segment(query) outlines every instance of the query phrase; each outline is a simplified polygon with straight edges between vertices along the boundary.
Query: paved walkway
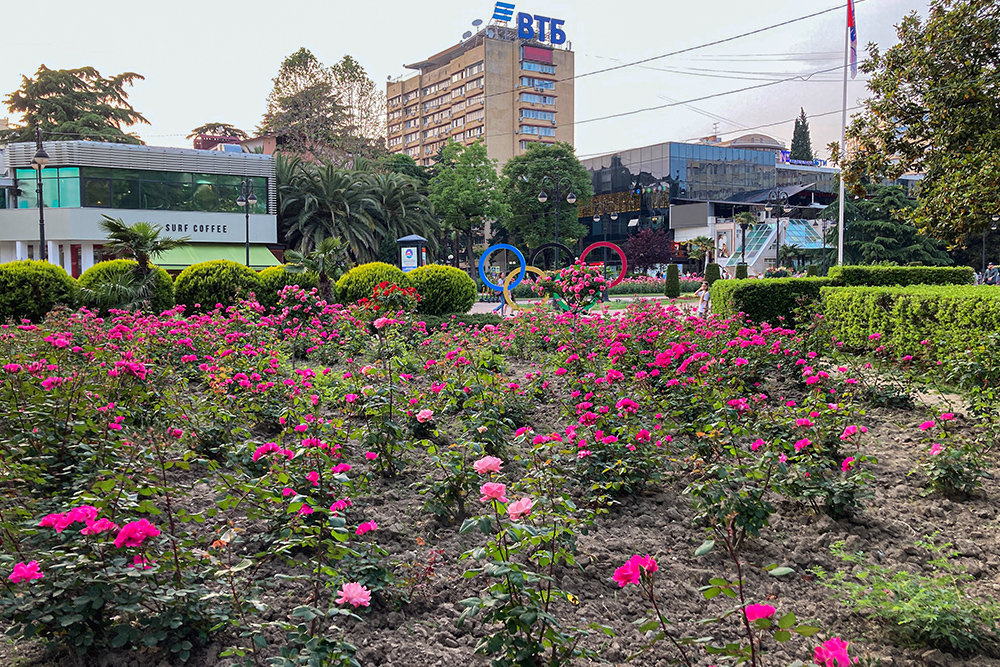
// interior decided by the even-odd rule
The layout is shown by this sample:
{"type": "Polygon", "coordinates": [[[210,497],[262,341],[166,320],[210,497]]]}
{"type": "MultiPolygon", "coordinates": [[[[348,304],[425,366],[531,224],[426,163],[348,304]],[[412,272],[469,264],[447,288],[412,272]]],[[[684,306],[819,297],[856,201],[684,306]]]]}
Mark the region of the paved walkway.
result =
{"type": "MultiPolygon", "coordinates": [[[[611,297],[610,304],[626,304],[643,298],[648,299],[667,300],[662,295],[650,294],[636,297],[632,296],[616,295],[611,297]]],[[[490,302],[476,301],[468,312],[473,314],[480,313],[491,313],[499,304],[496,302],[490,302]]],[[[522,299],[517,302],[523,306],[531,304],[533,305],[542,302],[539,300],[526,300],[522,299]]],[[[690,305],[683,300],[679,305],[690,305]]],[[[506,309],[509,315],[511,310],[509,307],[506,309]]]]}

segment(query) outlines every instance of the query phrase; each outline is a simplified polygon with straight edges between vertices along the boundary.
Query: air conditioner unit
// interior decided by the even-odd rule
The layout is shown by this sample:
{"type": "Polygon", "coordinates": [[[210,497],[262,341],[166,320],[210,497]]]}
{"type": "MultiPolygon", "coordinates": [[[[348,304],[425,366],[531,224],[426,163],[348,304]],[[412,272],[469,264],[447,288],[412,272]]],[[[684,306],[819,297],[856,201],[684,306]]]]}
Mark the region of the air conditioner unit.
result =
{"type": "Polygon", "coordinates": [[[556,120],[554,119],[552,119],[551,122],[552,125],[556,125],[556,120]]]}
{"type": "Polygon", "coordinates": [[[514,133],[516,135],[520,134],[520,130],[515,128],[514,133]]]}

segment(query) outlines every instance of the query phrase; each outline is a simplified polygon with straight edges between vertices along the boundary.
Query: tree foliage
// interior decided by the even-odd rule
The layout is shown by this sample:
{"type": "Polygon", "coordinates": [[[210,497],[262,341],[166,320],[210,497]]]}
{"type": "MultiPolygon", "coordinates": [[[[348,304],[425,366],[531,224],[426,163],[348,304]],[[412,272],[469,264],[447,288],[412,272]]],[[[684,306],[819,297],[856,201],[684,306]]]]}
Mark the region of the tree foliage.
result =
{"type": "Polygon", "coordinates": [[[795,120],[792,140],[790,152],[790,159],[810,161],[814,159],[808,122],[804,109],[800,107],[800,116],[795,120]]]}
{"type": "Polygon", "coordinates": [[[578,207],[587,205],[594,194],[590,174],[576,156],[572,146],[564,142],[549,144],[531,143],[525,154],[513,157],[503,166],[503,192],[511,217],[503,221],[502,225],[514,243],[522,243],[531,249],[555,239],[555,197],[559,195],[559,241],[569,246],[586,235],[587,227],[578,222],[578,207]],[[577,201],[572,205],[565,200],[570,191],[558,184],[568,178],[577,201]],[[543,204],[538,201],[539,192],[545,190],[549,200],[543,204]],[[551,179],[546,183],[542,183],[545,176],[551,179]]]}
{"type": "Polygon", "coordinates": [[[482,229],[486,220],[499,220],[506,215],[507,209],[500,190],[500,179],[497,173],[496,161],[488,158],[485,145],[478,141],[467,147],[455,142],[446,142],[429,183],[429,196],[443,229],[452,235],[454,261],[457,267],[459,236],[465,236],[468,261],[471,268],[474,264],[473,239],[476,233],[482,229]]]}
{"type": "Polygon", "coordinates": [[[316,165],[300,159],[279,154],[276,165],[279,200],[279,237],[290,247],[307,254],[327,238],[339,238],[346,247],[346,255],[352,263],[363,263],[378,259],[380,246],[394,244],[397,238],[411,234],[419,234],[430,239],[432,251],[438,226],[433,214],[433,207],[418,181],[402,174],[371,171],[377,164],[361,161],[367,169],[342,169],[330,163],[316,165]]]}
{"type": "Polygon", "coordinates": [[[143,143],[136,134],[128,133],[122,127],[149,122],[128,103],[126,88],[136,80],[143,80],[142,76],[133,72],[125,72],[105,79],[92,67],[64,70],[53,70],[41,65],[33,77],[23,76],[21,87],[3,99],[11,113],[22,115],[23,125],[0,132],[0,143],[35,141],[35,127],[41,127],[44,139],[52,141],[80,140],[135,144],[143,143]]]}
{"type": "MultiPolygon", "coordinates": [[[[868,186],[870,198],[847,201],[845,205],[844,262],[851,265],[885,263],[904,265],[915,262],[926,265],[951,265],[952,261],[944,250],[942,243],[921,233],[907,220],[917,204],[906,197],[903,189],[897,186],[868,186]]],[[[828,264],[836,257],[837,227],[832,225],[828,231],[827,246],[831,248],[828,264]]],[[[838,215],[839,198],[819,214],[821,218],[835,219],[838,215]]]]}
{"type": "Polygon", "coordinates": [[[307,49],[301,48],[282,62],[267,101],[267,109],[257,132],[277,136],[281,149],[318,160],[332,161],[341,166],[348,164],[351,156],[371,156],[384,154],[384,98],[359,64],[349,55],[332,67],[325,66],[307,49]]]}
{"type": "Polygon", "coordinates": [[[905,210],[905,219],[941,239],[956,240],[963,234],[982,230],[1000,203],[1000,78],[996,75],[1000,64],[1000,5],[993,0],[932,0],[926,22],[913,12],[896,27],[900,42],[883,53],[874,45],[869,45],[869,57],[860,68],[869,75],[870,96],[864,101],[865,110],[854,118],[847,132],[855,147],[844,162],[845,180],[858,195],[863,193],[865,181],[893,180],[908,172],[923,172],[917,207],[905,210]]]}
{"type": "Polygon", "coordinates": [[[190,134],[186,138],[191,139],[199,135],[205,135],[231,137],[235,137],[246,140],[250,136],[244,131],[228,123],[218,122],[209,122],[192,129],[190,134]]]}
{"type": "Polygon", "coordinates": [[[673,257],[672,244],[669,236],[662,230],[643,229],[637,234],[629,238],[625,245],[624,250],[628,261],[629,267],[641,272],[646,272],[661,265],[670,263],[673,257]]]}

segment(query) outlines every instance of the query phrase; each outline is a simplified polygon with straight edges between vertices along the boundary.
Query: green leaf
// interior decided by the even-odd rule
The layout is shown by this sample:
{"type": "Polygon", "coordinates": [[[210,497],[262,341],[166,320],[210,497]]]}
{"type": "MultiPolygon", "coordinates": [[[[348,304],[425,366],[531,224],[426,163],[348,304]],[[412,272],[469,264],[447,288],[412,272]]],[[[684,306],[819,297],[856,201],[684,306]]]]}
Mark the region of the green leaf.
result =
{"type": "Polygon", "coordinates": [[[716,586],[711,587],[703,591],[703,595],[706,600],[710,600],[718,596],[722,591],[722,589],[716,586]]]}
{"type": "Polygon", "coordinates": [[[819,632],[821,628],[814,626],[801,625],[793,629],[793,631],[802,636],[807,637],[811,636],[819,632]]]}
{"type": "Polygon", "coordinates": [[[695,550],[694,555],[695,557],[699,557],[704,555],[710,552],[714,548],[715,542],[714,540],[706,540],[695,550]]]}
{"type": "Polygon", "coordinates": [[[791,633],[786,630],[778,630],[773,634],[773,638],[778,642],[784,642],[788,641],[791,637],[791,633]]]}
{"type": "Polygon", "coordinates": [[[778,627],[783,630],[787,629],[791,627],[795,624],[796,618],[794,612],[789,612],[782,617],[778,622],[778,627]]]}
{"type": "Polygon", "coordinates": [[[770,576],[778,577],[794,573],[795,571],[794,569],[787,567],[778,567],[769,571],[770,576]]]}
{"type": "Polygon", "coordinates": [[[317,616],[310,607],[303,605],[297,607],[292,611],[291,616],[294,618],[301,618],[306,621],[310,621],[318,617],[317,616]]]}

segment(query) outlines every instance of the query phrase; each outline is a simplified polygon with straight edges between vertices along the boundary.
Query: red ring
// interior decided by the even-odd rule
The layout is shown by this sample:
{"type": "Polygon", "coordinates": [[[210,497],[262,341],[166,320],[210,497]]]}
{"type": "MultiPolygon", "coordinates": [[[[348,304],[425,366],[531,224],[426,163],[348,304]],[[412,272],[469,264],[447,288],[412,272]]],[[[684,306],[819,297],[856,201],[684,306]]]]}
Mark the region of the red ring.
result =
{"type": "Polygon", "coordinates": [[[618,277],[613,281],[607,284],[608,288],[618,285],[624,278],[628,269],[627,260],[623,251],[619,246],[613,243],[601,241],[592,244],[583,250],[579,257],[579,261],[585,262],[586,257],[592,250],[600,248],[606,248],[616,251],[620,258],[622,263],[621,271],[618,277]]]}

